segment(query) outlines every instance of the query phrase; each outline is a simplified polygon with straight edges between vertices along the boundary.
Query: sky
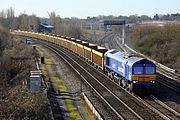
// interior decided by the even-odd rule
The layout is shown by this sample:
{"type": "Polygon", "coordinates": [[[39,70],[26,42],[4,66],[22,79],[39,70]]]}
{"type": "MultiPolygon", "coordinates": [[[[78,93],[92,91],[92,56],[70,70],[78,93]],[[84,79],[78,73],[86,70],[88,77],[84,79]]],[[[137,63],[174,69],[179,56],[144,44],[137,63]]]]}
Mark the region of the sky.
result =
{"type": "Polygon", "coordinates": [[[155,14],[180,13],[180,0],[1,0],[0,5],[0,11],[12,7],[15,11],[15,15],[17,16],[22,13],[30,14],[28,15],[34,14],[40,17],[48,17],[48,12],[52,12],[53,11],[62,18],[69,17],[87,18],[87,16],[94,17],[92,16],[105,15],[109,15],[118,16],[122,15],[126,16],[138,14],[136,15],[147,15],[153,17],[155,14]]]}

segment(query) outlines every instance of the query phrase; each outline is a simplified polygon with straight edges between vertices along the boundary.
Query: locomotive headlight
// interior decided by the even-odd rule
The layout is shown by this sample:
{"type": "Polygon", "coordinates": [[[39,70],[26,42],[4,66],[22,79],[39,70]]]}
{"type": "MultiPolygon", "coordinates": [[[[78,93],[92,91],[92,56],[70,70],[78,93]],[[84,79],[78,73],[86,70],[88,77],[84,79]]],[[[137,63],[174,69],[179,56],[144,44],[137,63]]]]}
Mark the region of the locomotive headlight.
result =
{"type": "Polygon", "coordinates": [[[137,83],[137,81],[133,81],[133,83],[137,83]]]}
{"type": "Polygon", "coordinates": [[[155,81],[150,81],[153,83],[155,83],[155,81]]]}

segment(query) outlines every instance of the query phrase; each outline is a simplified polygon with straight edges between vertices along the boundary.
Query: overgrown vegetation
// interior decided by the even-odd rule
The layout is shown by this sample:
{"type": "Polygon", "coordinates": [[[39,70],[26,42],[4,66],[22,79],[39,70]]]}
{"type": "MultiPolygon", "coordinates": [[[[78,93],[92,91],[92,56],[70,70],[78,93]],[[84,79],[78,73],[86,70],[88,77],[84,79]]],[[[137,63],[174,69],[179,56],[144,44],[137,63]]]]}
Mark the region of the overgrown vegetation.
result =
{"type": "Polygon", "coordinates": [[[48,115],[46,99],[44,95],[43,97],[43,93],[42,91],[35,93],[30,92],[27,88],[26,86],[19,84],[15,86],[11,86],[11,88],[7,89],[5,90],[7,91],[0,91],[1,96],[0,97],[0,119],[3,120],[3,119],[10,120],[17,120],[15,119],[22,120],[26,120],[24,119],[31,120],[39,120],[44,119],[44,120],[48,119],[48,115]]]}
{"type": "Polygon", "coordinates": [[[12,37],[9,32],[9,31],[1,27],[0,30],[0,83],[0,119],[34,119],[32,120],[39,119],[48,119],[47,116],[47,104],[46,99],[47,99],[44,95],[43,91],[38,92],[36,93],[30,92],[26,84],[26,78],[29,76],[30,70],[35,70],[35,64],[33,60],[33,52],[31,46],[28,46],[19,40],[20,38],[17,39],[12,37]]]}
{"type": "Polygon", "coordinates": [[[11,84],[13,78],[22,72],[28,71],[27,72],[31,69],[32,69],[34,63],[32,57],[30,57],[33,53],[30,47],[29,46],[25,46],[25,44],[21,42],[17,41],[11,36],[7,30],[3,30],[3,28],[1,28],[0,31],[0,49],[1,53],[0,60],[0,80],[0,87],[9,86],[7,85],[11,84]],[[26,47],[26,49],[23,48],[26,47]]]}
{"type": "Polygon", "coordinates": [[[10,47],[8,46],[10,43],[10,36],[7,29],[4,29],[1,25],[0,28],[0,55],[2,55],[2,51],[3,52],[5,48],[10,47]]]}
{"type": "Polygon", "coordinates": [[[140,25],[134,26],[134,27],[131,32],[131,39],[134,44],[135,49],[157,61],[170,67],[179,71],[180,71],[180,29],[180,25],[178,24],[169,24],[164,26],[146,25],[140,25]]]}

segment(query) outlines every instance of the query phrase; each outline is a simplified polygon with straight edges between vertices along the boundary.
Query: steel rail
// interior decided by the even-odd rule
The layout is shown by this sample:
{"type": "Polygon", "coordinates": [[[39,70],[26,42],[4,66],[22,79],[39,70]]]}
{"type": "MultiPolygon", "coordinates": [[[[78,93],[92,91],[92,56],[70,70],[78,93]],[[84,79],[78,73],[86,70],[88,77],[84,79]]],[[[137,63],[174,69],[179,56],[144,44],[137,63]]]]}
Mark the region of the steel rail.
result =
{"type": "MultiPolygon", "coordinates": [[[[167,120],[169,118],[167,117],[163,114],[159,112],[159,111],[155,109],[151,106],[147,104],[142,100],[137,98],[138,97],[133,96],[134,98],[138,100],[149,109],[155,113],[160,117],[163,119],[167,120]]],[[[131,93],[128,95],[133,95],[131,93]]],[[[142,119],[144,118],[142,118],[140,116],[139,120],[140,118],[142,119]]],[[[63,54],[63,52],[59,51],[60,52],[63,54]]],[[[53,49],[57,49],[57,50],[59,49],[55,48],[53,49]]],[[[85,71],[87,70],[83,68],[85,71]]],[[[102,74],[104,73],[99,72],[102,74]]],[[[89,73],[88,70],[87,73],[89,73]]],[[[103,86],[105,87],[104,84],[103,86]]],[[[94,79],[96,79],[95,77],[94,79]]],[[[133,109],[132,111],[134,111],[133,109]]],[[[106,77],[107,77],[107,76],[106,75],[106,77]]],[[[112,93],[112,92],[111,91],[111,93],[112,93]]],[[[118,97],[117,96],[117,98],[118,98],[118,97]]],[[[137,115],[138,115],[138,114],[137,113],[137,115]]]]}
{"type": "MultiPolygon", "coordinates": [[[[53,51],[59,56],[62,58],[63,58],[63,60],[67,62],[69,66],[70,65],[78,74],[78,76],[79,74],[81,78],[82,76],[83,81],[84,79],[86,83],[97,93],[100,97],[112,110],[120,119],[124,120],[126,118],[121,117],[123,116],[119,114],[107,100],[96,90],[97,89],[93,87],[86,79],[82,74],[81,76],[81,74],[75,67],[71,65],[69,61],[68,61],[58,52],[51,48],[47,46],[47,47],[53,51]]],[[[110,93],[120,102],[130,110],[138,119],[143,120],[143,118],[136,113],[133,111],[135,110],[133,110],[121,100],[109,90],[101,83],[93,76],[90,74],[89,75],[95,79],[93,80],[95,80],[102,86],[110,93]]],[[[68,56],[69,58],[77,64],[78,64],[78,66],[82,68],[82,69],[88,73],[90,72],[87,71],[80,65],[75,61],[68,56]]]]}

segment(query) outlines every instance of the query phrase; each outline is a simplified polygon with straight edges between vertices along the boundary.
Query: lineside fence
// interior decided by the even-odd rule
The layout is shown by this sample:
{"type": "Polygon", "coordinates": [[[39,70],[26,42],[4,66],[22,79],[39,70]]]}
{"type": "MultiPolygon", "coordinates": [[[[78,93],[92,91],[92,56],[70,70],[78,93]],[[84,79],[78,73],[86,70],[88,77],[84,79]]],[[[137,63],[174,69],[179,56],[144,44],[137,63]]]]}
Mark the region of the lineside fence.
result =
{"type": "Polygon", "coordinates": [[[134,53],[144,57],[145,58],[151,61],[157,65],[157,66],[170,72],[175,73],[175,70],[168,67],[162,64],[157,62],[142,54],[134,50],[125,44],[124,46],[129,50],[134,53]]]}

